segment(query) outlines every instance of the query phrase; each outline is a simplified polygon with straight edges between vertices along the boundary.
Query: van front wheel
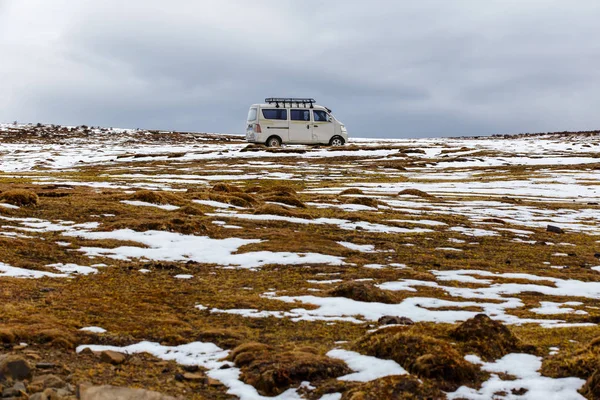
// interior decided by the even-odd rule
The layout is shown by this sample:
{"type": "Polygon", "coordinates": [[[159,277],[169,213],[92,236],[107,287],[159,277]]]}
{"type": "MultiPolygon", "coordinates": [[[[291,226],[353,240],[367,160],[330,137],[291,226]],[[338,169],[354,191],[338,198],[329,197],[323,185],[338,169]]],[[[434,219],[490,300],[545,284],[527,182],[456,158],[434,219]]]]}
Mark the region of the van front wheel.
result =
{"type": "Polygon", "coordinates": [[[345,143],[344,139],[340,136],[336,136],[332,137],[329,143],[330,146],[343,146],[345,143]]]}
{"type": "Polygon", "coordinates": [[[277,136],[272,136],[267,139],[266,144],[267,147],[280,147],[282,143],[281,139],[277,136]]]}

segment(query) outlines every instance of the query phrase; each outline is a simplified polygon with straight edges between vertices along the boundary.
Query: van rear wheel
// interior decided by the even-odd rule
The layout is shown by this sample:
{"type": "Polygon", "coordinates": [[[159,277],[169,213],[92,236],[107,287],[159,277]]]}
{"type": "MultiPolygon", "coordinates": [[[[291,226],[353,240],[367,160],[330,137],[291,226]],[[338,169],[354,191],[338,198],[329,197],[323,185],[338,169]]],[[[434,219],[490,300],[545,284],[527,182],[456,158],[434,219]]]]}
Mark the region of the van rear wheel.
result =
{"type": "Polygon", "coordinates": [[[267,147],[280,147],[282,143],[281,138],[280,138],[277,136],[272,136],[267,139],[266,144],[267,147]]]}
{"type": "Polygon", "coordinates": [[[329,141],[330,146],[343,146],[345,143],[344,139],[340,136],[335,136],[331,138],[330,143],[329,141]]]}

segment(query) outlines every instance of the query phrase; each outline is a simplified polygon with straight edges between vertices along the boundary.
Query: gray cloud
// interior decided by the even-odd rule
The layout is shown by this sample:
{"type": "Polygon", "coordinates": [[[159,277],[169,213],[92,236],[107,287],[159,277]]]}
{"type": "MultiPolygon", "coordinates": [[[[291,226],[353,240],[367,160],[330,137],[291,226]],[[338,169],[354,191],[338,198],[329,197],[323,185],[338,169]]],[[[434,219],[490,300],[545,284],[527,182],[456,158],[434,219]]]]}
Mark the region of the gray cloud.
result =
{"type": "Polygon", "coordinates": [[[24,121],[241,133],[248,106],[268,96],[309,96],[332,108],[337,117],[346,123],[352,135],[386,137],[472,135],[512,132],[596,129],[600,124],[596,108],[600,96],[595,88],[600,84],[600,47],[597,43],[600,7],[595,0],[580,0],[575,4],[557,0],[422,1],[418,2],[315,0],[256,0],[251,3],[241,0],[191,2],[182,0],[166,2],[155,0],[140,1],[0,0],[0,121],[24,121]]]}

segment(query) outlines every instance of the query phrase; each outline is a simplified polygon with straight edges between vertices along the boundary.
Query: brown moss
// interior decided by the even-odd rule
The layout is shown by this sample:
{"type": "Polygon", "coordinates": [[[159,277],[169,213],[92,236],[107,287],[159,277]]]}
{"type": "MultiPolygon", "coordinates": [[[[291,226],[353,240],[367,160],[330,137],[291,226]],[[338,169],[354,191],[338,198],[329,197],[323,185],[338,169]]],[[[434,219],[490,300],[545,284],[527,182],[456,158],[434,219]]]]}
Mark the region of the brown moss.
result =
{"type": "Polygon", "coordinates": [[[480,379],[481,375],[478,367],[466,361],[463,356],[447,342],[424,335],[414,334],[404,328],[400,330],[388,329],[367,335],[356,342],[353,347],[358,352],[384,359],[391,359],[397,362],[411,373],[423,378],[436,380],[441,390],[456,390],[460,385],[476,383],[480,379]]]}
{"type": "Polygon", "coordinates": [[[364,194],[362,190],[357,188],[350,188],[341,192],[340,195],[360,195],[364,194]]]}
{"type": "Polygon", "coordinates": [[[580,389],[580,393],[588,399],[592,400],[596,399],[600,399],[600,371],[596,370],[587,380],[584,386],[580,389]]]}
{"type": "Polygon", "coordinates": [[[308,215],[302,214],[295,211],[279,205],[273,204],[265,204],[255,209],[254,214],[278,215],[282,216],[293,217],[306,218],[310,218],[308,215]]]}
{"type": "Polygon", "coordinates": [[[372,198],[366,197],[354,197],[356,198],[352,198],[347,201],[348,204],[356,204],[376,208],[378,207],[378,201],[372,198]]]}
{"type": "Polygon", "coordinates": [[[297,196],[297,192],[292,186],[282,185],[278,185],[262,187],[257,192],[262,195],[291,196],[297,196]]]}
{"type": "Polygon", "coordinates": [[[377,302],[389,304],[394,304],[395,302],[393,295],[388,292],[378,288],[369,283],[352,281],[354,282],[347,282],[340,285],[335,288],[328,291],[328,295],[338,297],[343,297],[364,302],[377,302]]]}
{"type": "Polygon", "coordinates": [[[363,384],[344,393],[341,400],[378,400],[387,399],[410,400],[441,400],[446,399],[446,395],[432,383],[427,381],[423,382],[414,376],[408,375],[395,375],[374,380],[363,384]]]}
{"type": "Polygon", "coordinates": [[[140,190],[133,194],[129,199],[134,200],[141,201],[154,204],[166,204],[165,200],[161,194],[157,192],[148,190],[140,190]]]}
{"type": "Polygon", "coordinates": [[[58,347],[65,349],[73,349],[75,346],[76,340],[74,336],[64,329],[54,328],[41,330],[31,336],[38,342],[44,344],[49,343],[51,346],[58,347]]]}
{"type": "Polygon", "coordinates": [[[9,328],[0,328],[0,343],[10,344],[15,342],[17,338],[13,330],[9,328]]]}
{"type": "Polygon", "coordinates": [[[263,198],[264,201],[268,201],[286,204],[292,206],[302,208],[306,208],[306,205],[300,200],[297,197],[289,195],[273,195],[263,198]]]}
{"type": "Polygon", "coordinates": [[[192,205],[188,205],[183,207],[178,210],[181,213],[188,215],[200,216],[204,215],[204,214],[199,207],[192,205]]]}
{"type": "Polygon", "coordinates": [[[226,348],[232,348],[238,346],[245,336],[243,333],[229,329],[211,329],[202,331],[198,335],[196,340],[206,342],[211,342],[216,344],[221,347],[226,348]]]}
{"type": "Polygon", "coordinates": [[[246,198],[240,196],[244,195],[248,195],[244,193],[239,193],[223,194],[217,192],[215,193],[210,193],[208,197],[211,200],[231,204],[235,206],[245,208],[250,207],[256,202],[252,197],[246,198]]]}
{"type": "Polygon", "coordinates": [[[13,205],[20,206],[34,206],[38,205],[39,201],[37,194],[32,191],[23,189],[13,189],[7,191],[0,194],[0,200],[13,205]]]}
{"type": "Polygon", "coordinates": [[[134,200],[141,201],[154,204],[159,204],[180,203],[184,200],[174,193],[164,192],[159,192],[148,190],[139,190],[133,194],[130,198],[130,200],[134,200]]]}
{"type": "Polygon", "coordinates": [[[242,368],[241,378],[245,382],[252,385],[263,395],[278,395],[293,385],[306,381],[317,384],[321,380],[338,377],[352,372],[343,361],[312,353],[297,351],[281,352],[271,351],[258,352],[258,357],[242,368]]]}
{"type": "Polygon", "coordinates": [[[479,314],[474,317],[460,324],[457,328],[450,332],[450,337],[462,342],[464,348],[466,352],[474,352],[482,357],[483,359],[491,361],[502,357],[505,355],[522,349],[521,343],[508,328],[499,322],[493,320],[484,314],[479,314]]]}
{"type": "Polygon", "coordinates": [[[253,342],[249,342],[240,345],[233,349],[228,355],[227,359],[233,362],[240,367],[247,365],[256,359],[264,352],[272,350],[272,347],[262,343],[253,342]]]}
{"type": "Polygon", "coordinates": [[[224,183],[216,183],[210,190],[213,192],[232,193],[236,193],[242,192],[242,190],[236,186],[224,183]]]}
{"type": "Polygon", "coordinates": [[[559,354],[544,360],[542,368],[542,373],[549,376],[556,377],[567,377],[574,376],[584,379],[588,379],[600,369],[600,349],[597,348],[600,341],[600,337],[594,339],[588,344],[580,347],[573,350],[561,352],[559,354]]]}
{"type": "Polygon", "coordinates": [[[434,199],[437,197],[435,196],[420,190],[416,189],[405,189],[398,193],[399,196],[405,195],[409,195],[414,196],[425,198],[434,199]]]}

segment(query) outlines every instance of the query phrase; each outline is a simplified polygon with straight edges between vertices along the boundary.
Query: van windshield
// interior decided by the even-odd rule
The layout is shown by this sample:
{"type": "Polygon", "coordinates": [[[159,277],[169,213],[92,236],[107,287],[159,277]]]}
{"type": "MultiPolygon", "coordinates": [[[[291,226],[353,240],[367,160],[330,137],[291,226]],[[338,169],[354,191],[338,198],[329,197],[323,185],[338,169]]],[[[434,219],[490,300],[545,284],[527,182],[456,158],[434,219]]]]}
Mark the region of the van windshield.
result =
{"type": "Polygon", "coordinates": [[[247,121],[255,121],[257,117],[257,109],[255,108],[250,108],[248,115],[247,121]]]}

